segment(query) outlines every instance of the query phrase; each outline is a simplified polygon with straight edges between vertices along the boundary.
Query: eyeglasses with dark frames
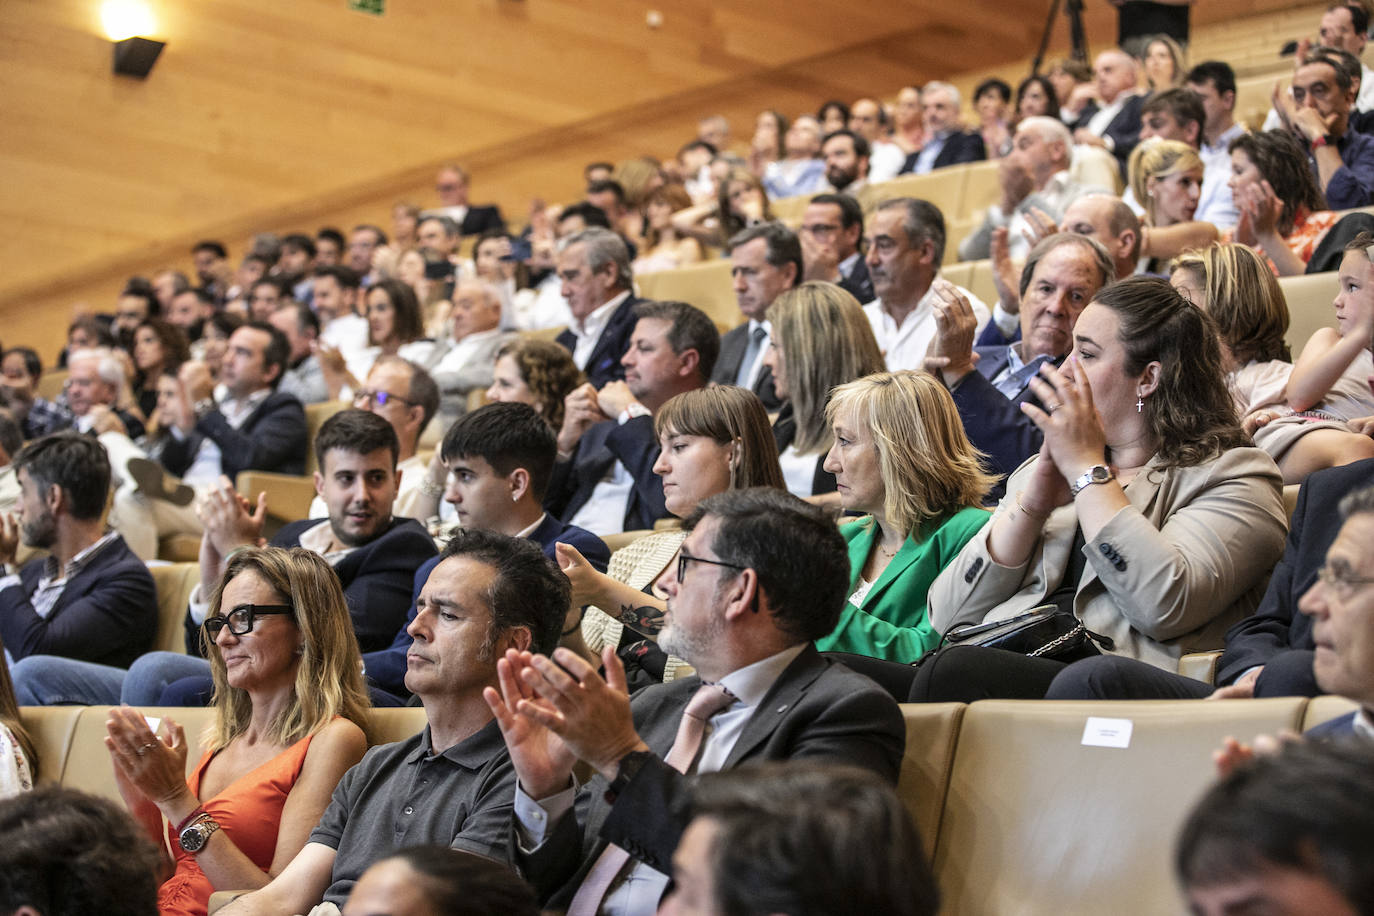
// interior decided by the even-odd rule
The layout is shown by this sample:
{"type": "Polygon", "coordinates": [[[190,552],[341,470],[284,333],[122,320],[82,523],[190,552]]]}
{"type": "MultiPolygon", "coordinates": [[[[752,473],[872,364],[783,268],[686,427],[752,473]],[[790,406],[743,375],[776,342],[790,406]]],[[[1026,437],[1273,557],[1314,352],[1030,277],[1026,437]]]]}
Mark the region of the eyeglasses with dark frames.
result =
{"type": "Polygon", "coordinates": [[[728,562],[692,556],[680,549],[676,573],[676,577],[679,584],[683,581],[688,564],[694,562],[725,567],[743,571],[749,567],[728,562]]]}
{"type": "Polygon", "coordinates": [[[202,625],[208,638],[213,641],[227,624],[231,634],[238,636],[246,635],[252,631],[257,618],[264,616],[279,615],[294,615],[294,607],[290,605],[265,605],[243,604],[232,608],[227,615],[217,615],[207,618],[202,625]]]}
{"type": "Polygon", "coordinates": [[[1358,587],[1374,584],[1374,577],[1362,577],[1351,575],[1350,570],[1343,567],[1334,568],[1329,564],[1325,564],[1318,570],[1318,578],[1327,589],[1340,601],[1345,601],[1350,599],[1358,587]]]}

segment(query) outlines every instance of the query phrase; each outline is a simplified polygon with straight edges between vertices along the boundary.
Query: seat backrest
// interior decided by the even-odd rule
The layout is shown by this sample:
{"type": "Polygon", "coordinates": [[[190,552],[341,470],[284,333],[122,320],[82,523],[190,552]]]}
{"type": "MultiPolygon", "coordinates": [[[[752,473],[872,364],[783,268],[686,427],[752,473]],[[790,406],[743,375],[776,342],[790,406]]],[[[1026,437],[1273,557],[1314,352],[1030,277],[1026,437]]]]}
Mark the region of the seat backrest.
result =
{"type": "Polygon", "coordinates": [[[1290,325],[1285,338],[1292,351],[1292,357],[1296,360],[1307,341],[1318,328],[1334,326],[1335,320],[1332,302],[1337,292],[1336,272],[1314,274],[1280,278],[1279,283],[1287,302],[1290,319],[1290,325]]]}
{"type": "Polygon", "coordinates": [[[635,281],[639,296],[653,300],[669,300],[686,302],[700,309],[720,327],[733,328],[745,320],[739,309],[731,277],[731,264],[728,257],[721,257],[674,269],[637,275],[635,281]]]}
{"type": "Polygon", "coordinates": [[[940,816],[944,803],[960,725],[966,706],[960,703],[902,704],[901,708],[906,727],[906,743],[897,790],[915,823],[928,856],[937,844],[940,816]]]}
{"type": "Polygon", "coordinates": [[[155,583],[158,605],[158,627],[153,650],[185,653],[184,621],[189,598],[200,578],[198,563],[172,563],[148,567],[155,583]]]}
{"type": "Polygon", "coordinates": [[[327,419],[346,407],[351,406],[342,401],[337,400],[305,405],[305,411],[307,431],[307,444],[305,460],[305,469],[306,475],[311,475],[320,469],[314,451],[314,443],[321,427],[327,419]]]}
{"type": "Polygon", "coordinates": [[[1322,696],[1311,699],[1307,706],[1302,724],[1302,732],[1331,720],[1343,716],[1355,711],[1359,708],[1359,704],[1343,697],[1333,696],[1322,696]]]}
{"type": "Polygon", "coordinates": [[[20,709],[20,720],[33,742],[38,759],[38,784],[60,783],[71,748],[79,717],[85,707],[73,706],[47,706],[43,707],[24,707],[20,709]]]}
{"type": "MultiPolygon", "coordinates": [[[[106,722],[111,706],[81,707],[70,749],[61,779],[63,785],[110,799],[118,804],[123,804],[115,781],[113,767],[104,739],[107,733],[106,722]]],[[[214,718],[213,708],[146,708],[139,710],[146,716],[160,719],[171,718],[183,727],[188,745],[186,772],[190,774],[204,752],[202,737],[205,728],[214,718]]]]}
{"type": "Polygon", "coordinates": [[[1058,916],[1105,913],[1124,908],[1131,913],[1177,913],[1179,904],[1170,864],[1175,836],[1190,807],[1215,777],[1211,754],[1228,735],[1242,740],[1299,726],[1306,700],[1301,697],[1269,700],[1091,702],[985,701],[972,704],[964,712],[934,857],[936,874],[947,902],[946,915],[1053,912],[1058,916]]]}

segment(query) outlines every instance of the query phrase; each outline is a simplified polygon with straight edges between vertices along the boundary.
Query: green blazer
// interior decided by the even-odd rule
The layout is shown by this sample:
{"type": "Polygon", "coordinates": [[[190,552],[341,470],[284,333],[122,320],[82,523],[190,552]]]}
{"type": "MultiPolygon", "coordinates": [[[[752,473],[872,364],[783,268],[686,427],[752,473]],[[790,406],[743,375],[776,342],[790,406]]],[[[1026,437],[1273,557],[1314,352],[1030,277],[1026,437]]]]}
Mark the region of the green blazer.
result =
{"type": "MultiPolygon", "coordinates": [[[[910,664],[939,643],[940,635],[932,626],[927,615],[927,593],[934,580],[990,518],[990,512],[977,508],[965,508],[943,519],[931,519],[908,538],[864,598],[861,608],[847,601],[834,632],[816,642],[818,650],[845,652],[910,664]]],[[[850,594],[859,584],[861,572],[878,536],[878,527],[871,516],[843,525],[840,530],[848,545],[851,568],[850,594]]]]}

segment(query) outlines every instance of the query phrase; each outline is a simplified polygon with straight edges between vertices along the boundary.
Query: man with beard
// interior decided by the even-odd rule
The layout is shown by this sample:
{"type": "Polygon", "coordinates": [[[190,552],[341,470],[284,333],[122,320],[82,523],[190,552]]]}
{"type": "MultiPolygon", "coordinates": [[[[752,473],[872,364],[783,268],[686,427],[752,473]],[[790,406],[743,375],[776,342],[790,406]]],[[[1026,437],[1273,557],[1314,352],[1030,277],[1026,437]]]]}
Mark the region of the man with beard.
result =
{"type": "Polygon", "coordinates": [[[684,803],[696,775],[774,760],[830,760],[858,766],[895,785],[905,742],[901,713],[890,695],[871,681],[820,655],[811,642],[835,628],[850,575],[843,541],[828,514],[784,492],[754,487],[710,496],[684,522],[688,535],[663,586],[668,596],[667,625],[658,637],[661,648],[690,662],[697,674],[626,695],[624,669],[613,648],[604,651],[605,679],[583,658],[564,648],[549,656],[510,651],[498,664],[501,692],[488,688],[484,694],[504,734],[518,780],[515,796],[514,861],[547,907],[578,913],[654,914],[668,882],[672,855],[690,816],[684,803]],[[596,774],[580,794],[571,773],[579,758],[596,774]]]}
{"type": "Polygon", "coordinates": [[[870,148],[868,142],[861,136],[847,129],[841,129],[826,136],[822,144],[822,155],[826,168],[825,176],[834,192],[857,196],[868,183],[870,148]]]}
{"type": "Polygon", "coordinates": [[[0,577],[0,633],[6,648],[7,661],[43,653],[111,665],[126,665],[149,647],[156,629],[157,605],[154,583],[145,565],[131,552],[117,532],[106,533],[102,517],[110,482],[110,465],[104,449],[95,438],[67,431],[37,440],[18,452],[13,461],[21,490],[19,515],[0,518],[0,559],[10,572],[20,538],[28,546],[49,550],[48,557],[32,560],[19,571],[0,577]]]}

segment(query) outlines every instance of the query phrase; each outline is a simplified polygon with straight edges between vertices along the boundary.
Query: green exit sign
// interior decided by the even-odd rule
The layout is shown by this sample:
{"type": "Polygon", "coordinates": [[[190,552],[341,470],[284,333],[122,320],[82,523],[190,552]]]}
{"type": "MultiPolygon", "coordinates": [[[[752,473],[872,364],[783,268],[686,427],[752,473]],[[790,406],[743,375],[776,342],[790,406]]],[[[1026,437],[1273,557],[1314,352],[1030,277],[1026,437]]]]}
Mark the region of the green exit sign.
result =
{"type": "Polygon", "coordinates": [[[385,9],[385,0],[348,0],[348,5],[351,10],[365,13],[377,16],[383,16],[385,9]]]}

